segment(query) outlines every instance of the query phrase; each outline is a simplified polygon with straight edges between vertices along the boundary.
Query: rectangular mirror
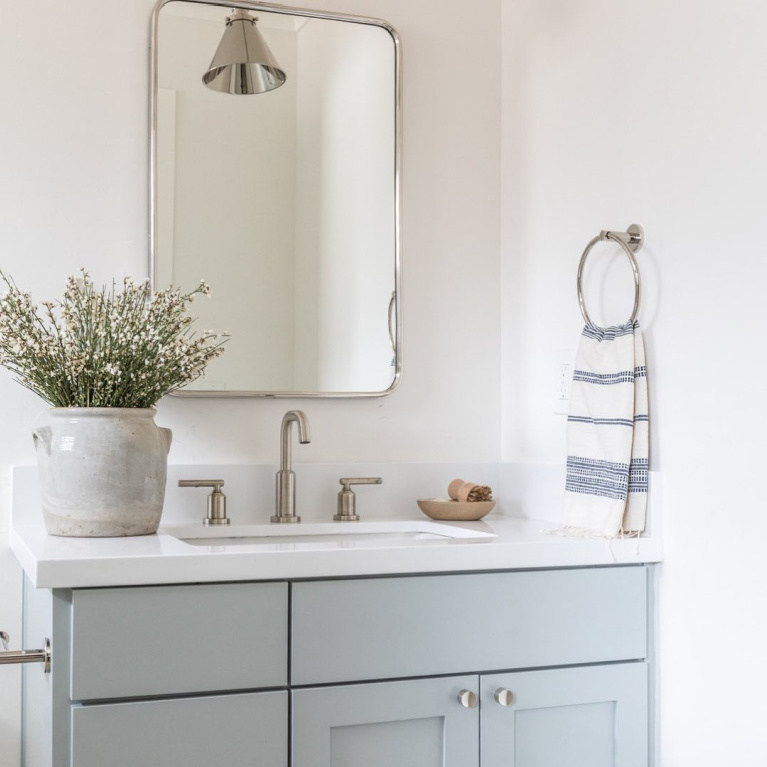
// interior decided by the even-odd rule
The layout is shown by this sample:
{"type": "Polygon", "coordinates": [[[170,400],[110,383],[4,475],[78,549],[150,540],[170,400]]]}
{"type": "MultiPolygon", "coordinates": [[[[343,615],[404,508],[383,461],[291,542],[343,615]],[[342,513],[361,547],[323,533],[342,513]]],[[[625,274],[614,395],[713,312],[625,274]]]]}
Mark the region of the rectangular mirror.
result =
{"type": "Polygon", "coordinates": [[[192,289],[202,278],[211,285],[211,295],[192,305],[198,328],[230,333],[225,355],[210,364],[205,375],[176,394],[183,396],[380,396],[393,390],[400,377],[399,234],[400,100],[399,36],[383,21],[254,3],[222,4],[192,0],[160,0],[153,14],[152,45],[151,273],[154,287],[192,289]],[[231,64],[238,44],[257,62],[231,64]]]}

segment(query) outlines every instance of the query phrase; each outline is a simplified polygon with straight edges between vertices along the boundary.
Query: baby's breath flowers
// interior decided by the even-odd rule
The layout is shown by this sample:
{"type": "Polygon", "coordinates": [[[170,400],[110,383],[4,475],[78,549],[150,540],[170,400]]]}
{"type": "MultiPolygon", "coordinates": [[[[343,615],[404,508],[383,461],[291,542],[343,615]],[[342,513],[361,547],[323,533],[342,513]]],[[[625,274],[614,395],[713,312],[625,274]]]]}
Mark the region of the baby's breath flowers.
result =
{"type": "Polygon", "coordinates": [[[79,277],[69,276],[62,301],[42,302],[42,309],[34,305],[28,292],[20,290],[9,276],[0,271],[0,277],[8,289],[0,299],[0,365],[10,370],[19,382],[55,407],[100,407],[151,408],[161,397],[200,377],[209,361],[221,355],[226,336],[207,329],[196,335],[190,327],[194,319],[186,315],[186,308],[198,294],[206,295],[211,291],[204,281],[188,294],[172,288],[153,294],[148,280],[136,283],[129,277],[124,278],[121,291],[113,282],[111,289],[96,290],[88,272],[83,269],[79,277]]]}

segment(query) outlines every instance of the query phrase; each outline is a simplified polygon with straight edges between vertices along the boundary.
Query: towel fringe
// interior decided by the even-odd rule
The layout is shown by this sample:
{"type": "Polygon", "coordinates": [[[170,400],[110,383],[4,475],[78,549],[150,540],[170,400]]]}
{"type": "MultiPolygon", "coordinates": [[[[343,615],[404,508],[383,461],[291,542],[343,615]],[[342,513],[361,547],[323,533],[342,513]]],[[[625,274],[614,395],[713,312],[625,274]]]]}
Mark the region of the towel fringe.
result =
{"type": "Polygon", "coordinates": [[[574,538],[611,541],[609,540],[638,538],[642,535],[641,531],[627,531],[620,528],[616,535],[610,535],[597,532],[596,531],[576,526],[569,525],[558,528],[550,529],[544,529],[540,532],[549,535],[574,538]]]}
{"type": "Polygon", "coordinates": [[[605,540],[609,540],[614,537],[609,535],[600,533],[589,529],[569,525],[558,528],[542,530],[545,534],[563,537],[586,539],[605,540]]]}

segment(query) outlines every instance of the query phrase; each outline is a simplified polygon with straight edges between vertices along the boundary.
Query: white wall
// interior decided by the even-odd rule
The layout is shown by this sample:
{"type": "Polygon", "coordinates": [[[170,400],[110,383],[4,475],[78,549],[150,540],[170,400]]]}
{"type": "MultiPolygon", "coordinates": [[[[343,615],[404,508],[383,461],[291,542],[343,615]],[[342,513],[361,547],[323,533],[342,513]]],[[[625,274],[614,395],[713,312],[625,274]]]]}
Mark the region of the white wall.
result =
{"type": "MultiPolygon", "coordinates": [[[[399,30],[404,41],[404,166],[403,170],[404,370],[401,387],[388,398],[357,401],[315,400],[195,400],[170,398],[160,403],[158,421],[174,430],[173,463],[271,463],[277,459],[279,421],[286,408],[303,407],[312,421],[313,440],[295,459],[312,462],[484,462],[497,460],[499,437],[499,209],[500,75],[499,0],[481,0],[468,15],[457,0],[317,0],[323,9],[385,18],[399,30]],[[456,49],[472,66],[455,66],[456,49]]],[[[7,73],[0,124],[0,266],[40,298],[60,295],[66,275],[85,264],[99,281],[148,274],[148,42],[152,0],[80,0],[75,4],[41,0],[33,12],[18,4],[4,3],[0,28],[0,68],[7,73]]],[[[1,373],[2,435],[0,442],[0,622],[17,640],[20,636],[19,569],[7,547],[11,465],[34,463],[30,431],[46,407],[1,373]]],[[[15,667],[0,668],[0,765],[10,767],[18,763],[19,672],[15,667]]]]}
{"type": "MultiPolygon", "coordinates": [[[[651,467],[663,474],[666,558],[660,577],[660,702],[662,767],[764,764],[767,760],[763,690],[767,675],[764,609],[767,522],[761,484],[767,462],[762,401],[767,364],[763,348],[767,247],[762,232],[767,204],[767,58],[764,40],[767,6],[750,0],[617,3],[612,0],[522,0],[503,4],[503,113],[504,459],[512,461],[563,463],[565,419],[553,414],[552,377],[557,348],[575,347],[582,324],[574,292],[577,263],[585,244],[603,228],[621,228],[635,221],[645,226],[648,246],[637,256],[647,289],[640,320],[646,330],[653,430],[651,467]]],[[[617,268],[608,285],[629,277],[617,268]]],[[[599,286],[592,286],[595,310],[599,308],[599,286]]]]}

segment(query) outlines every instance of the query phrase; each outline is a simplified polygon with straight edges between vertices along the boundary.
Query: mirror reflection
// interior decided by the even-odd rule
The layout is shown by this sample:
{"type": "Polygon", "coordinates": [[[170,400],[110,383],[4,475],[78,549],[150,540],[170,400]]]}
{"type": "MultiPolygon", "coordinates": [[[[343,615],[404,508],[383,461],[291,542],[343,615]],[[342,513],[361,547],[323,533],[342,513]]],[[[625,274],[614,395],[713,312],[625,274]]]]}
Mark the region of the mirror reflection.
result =
{"type": "Polygon", "coordinates": [[[153,36],[153,196],[152,269],[155,286],[193,285],[203,278],[211,285],[212,295],[194,306],[200,326],[231,333],[226,353],[181,394],[325,395],[375,395],[390,392],[399,377],[398,336],[398,45],[395,32],[382,22],[293,10],[289,13],[242,2],[236,7],[185,0],[169,0],[156,7],[153,36]],[[248,62],[234,62],[240,37],[256,33],[267,52],[247,40],[248,62]]]}

